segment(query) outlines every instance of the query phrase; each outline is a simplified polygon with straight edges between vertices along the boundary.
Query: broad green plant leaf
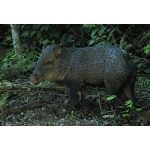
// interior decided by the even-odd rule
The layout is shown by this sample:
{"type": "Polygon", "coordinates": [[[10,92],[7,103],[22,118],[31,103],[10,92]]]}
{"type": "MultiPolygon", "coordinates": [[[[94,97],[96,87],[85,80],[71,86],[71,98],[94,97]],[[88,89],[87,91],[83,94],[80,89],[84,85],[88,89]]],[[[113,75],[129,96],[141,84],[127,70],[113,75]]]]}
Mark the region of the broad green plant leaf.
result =
{"type": "Polygon", "coordinates": [[[129,108],[131,108],[133,104],[132,100],[128,100],[125,102],[125,106],[129,108]]]}
{"type": "Polygon", "coordinates": [[[91,28],[96,26],[93,24],[84,24],[83,27],[87,28],[91,28]]]}
{"type": "Polygon", "coordinates": [[[107,97],[106,100],[106,101],[110,101],[114,99],[115,97],[116,99],[116,95],[111,95],[107,97]]]}
{"type": "Polygon", "coordinates": [[[141,108],[138,108],[134,110],[140,112],[142,109],[141,108]]]}
{"type": "Polygon", "coordinates": [[[148,54],[150,53],[150,44],[149,44],[145,47],[144,46],[144,51],[147,55],[148,54]]]}

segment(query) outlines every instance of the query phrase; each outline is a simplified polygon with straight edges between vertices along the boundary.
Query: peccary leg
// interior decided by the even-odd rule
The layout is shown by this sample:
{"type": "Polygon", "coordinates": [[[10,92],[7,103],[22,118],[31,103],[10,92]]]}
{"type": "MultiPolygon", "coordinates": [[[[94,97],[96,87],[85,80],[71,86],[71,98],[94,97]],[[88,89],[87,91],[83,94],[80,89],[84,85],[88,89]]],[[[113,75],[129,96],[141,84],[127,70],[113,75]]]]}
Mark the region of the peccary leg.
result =
{"type": "Polygon", "coordinates": [[[82,86],[81,91],[81,106],[84,106],[85,104],[85,91],[86,93],[85,87],[82,86]]]}
{"type": "Polygon", "coordinates": [[[115,86],[112,84],[105,83],[107,84],[105,84],[107,91],[108,95],[116,95],[117,96],[113,101],[114,108],[116,111],[117,113],[118,111],[118,107],[119,107],[122,100],[122,97],[120,92],[119,94],[117,87],[116,89],[117,85],[115,86]]]}
{"type": "Polygon", "coordinates": [[[132,100],[133,104],[135,104],[134,93],[133,94],[133,89],[131,85],[127,84],[122,90],[123,96],[128,100],[132,100]]]}
{"type": "Polygon", "coordinates": [[[117,93],[119,94],[113,94],[117,96],[114,100],[114,108],[116,111],[119,107],[120,106],[122,105],[122,97],[121,93],[117,93]]]}
{"type": "Polygon", "coordinates": [[[73,111],[75,103],[77,102],[78,97],[78,93],[80,89],[80,84],[72,84],[72,86],[70,86],[70,103],[68,111],[68,114],[71,114],[72,110],[73,111]]]}
{"type": "MultiPolygon", "coordinates": [[[[137,99],[134,95],[134,85],[132,84],[128,84],[123,88],[122,92],[123,96],[127,99],[125,100],[132,100],[133,106],[133,107],[137,107],[141,106],[137,103],[139,101],[137,99]]],[[[136,117],[136,113],[132,113],[133,117],[136,117]]]]}

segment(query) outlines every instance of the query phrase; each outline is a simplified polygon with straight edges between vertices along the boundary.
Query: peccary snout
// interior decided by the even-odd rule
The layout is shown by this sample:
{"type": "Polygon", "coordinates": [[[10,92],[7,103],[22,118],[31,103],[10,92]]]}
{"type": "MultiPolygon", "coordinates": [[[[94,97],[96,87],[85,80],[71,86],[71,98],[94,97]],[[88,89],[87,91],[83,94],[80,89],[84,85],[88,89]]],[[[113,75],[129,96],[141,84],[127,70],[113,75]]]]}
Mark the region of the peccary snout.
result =
{"type": "Polygon", "coordinates": [[[33,83],[37,83],[37,81],[34,77],[30,77],[30,81],[33,83]]]}
{"type": "Polygon", "coordinates": [[[78,92],[81,91],[81,102],[83,105],[85,98],[85,90],[84,85],[94,85],[100,87],[103,85],[105,86],[108,94],[111,95],[117,95],[115,105],[117,109],[118,104],[118,100],[120,103],[123,95],[128,101],[129,99],[134,101],[134,84],[136,76],[136,67],[135,65],[127,53],[123,50],[119,48],[112,46],[99,46],[80,48],[73,48],[71,49],[67,48],[63,48],[62,45],[58,45],[50,46],[48,45],[43,47],[43,50],[40,56],[36,67],[32,75],[30,80],[34,83],[41,82],[47,80],[49,81],[60,82],[66,85],[70,88],[70,104],[69,108],[68,113],[71,113],[77,100],[78,96],[78,92]]]}

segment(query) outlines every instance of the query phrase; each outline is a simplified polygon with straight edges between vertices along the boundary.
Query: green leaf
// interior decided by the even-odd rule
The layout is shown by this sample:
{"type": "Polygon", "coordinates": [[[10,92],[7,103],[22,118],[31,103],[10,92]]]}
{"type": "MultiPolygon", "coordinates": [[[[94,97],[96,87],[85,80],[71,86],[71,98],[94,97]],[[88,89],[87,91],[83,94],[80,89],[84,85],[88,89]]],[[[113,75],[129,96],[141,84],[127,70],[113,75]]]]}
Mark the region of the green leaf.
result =
{"type": "Polygon", "coordinates": [[[29,36],[29,31],[24,31],[26,32],[23,32],[22,36],[26,37],[29,36]]]}
{"type": "Polygon", "coordinates": [[[92,39],[89,44],[89,46],[93,44],[93,43],[96,41],[92,39]]]}
{"type": "Polygon", "coordinates": [[[150,44],[149,44],[145,47],[144,46],[144,51],[147,55],[148,54],[150,53],[150,44]]]}
{"type": "Polygon", "coordinates": [[[40,43],[42,44],[46,44],[50,41],[47,39],[45,40],[44,40],[40,43]]]}
{"type": "Polygon", "coordinates": [[[31,89],[32,88],[28,88],[27,91],[30,91],[31,89]]]}
{"type": "Polygon", "coordinates": [[[1,81],[1,85],[8,87],[12,87],[12,83],[7,81],[1,81]]]}
{"type": "Polygon", "coordinates": [[[123,114],[123,117],[129,117],[131,115],[129,114],[123,114]]]}
{"type": "Polygon", "coordinates": [[[138,108],[134,110],[140,112],[142,109],[141,108],[138,108]]]}
{"type": "Polygon", "coordinates": [[[30,34],[31,38],[32,37],[36,35],[36,31],[32,31],[30,34]]]}
{"type": "Polygon", "coordinates": [[[41,27],[40,31],[48,31],[49,25],[45,25],[41,26],[41,27]]]}
{"type": "Polygon", "coordinates": [[[96,29],[95,28],[92,32],[91,37],[93,37],[98,30],[96,29]]]}
{"type": "Polygon", "coordinates": [[[108,96],[106,99],[106,101],[110,101],[114,99],[115,97],[116,99],[116,95],[110,95],[112,96],[108,96]]]}
{"type": "Polygon", "coordinates": [[[128,44],[124,46],[124,50],[125,48],[126,50],[132,48],[133,45],[132,44],[128,44]]]}
{"type": "Polygon", "coordinates": [[[129,108],[131,108],[133,104],[132,100],[128,100],[125,102],[125,106],[129,108]]]}
{"type": "Polygon", "coordinates": [[[86,28],[91,28],[96,26],[93,24],[84,24],[83,27],[86,28]]]}
{"type": "Polygon", "coordinates": [[[0,107],[2,107],[6,105],[6,99],[4,99],[0,101],[0,107]]]}
{"type": "Polygon", "coordinates": [[[67,38],[67,34],[65,34],[61,37],[60,42],[60,43],[64,43],[67,38]]]}
{"type": "Polygon", "coordinates": [[[124,113],[125,114],[129,113],[129,109],[122,112],[124,113]]]}
{"type": "Polygon", "coordinates": [[[6,106],[7,100],[7,99],[9,96],[9,94],[7,93],[3,94],[2,93],[2,97],[0,101],[0,111],[2,112],[3,111],[5,106],[6,106]]]}

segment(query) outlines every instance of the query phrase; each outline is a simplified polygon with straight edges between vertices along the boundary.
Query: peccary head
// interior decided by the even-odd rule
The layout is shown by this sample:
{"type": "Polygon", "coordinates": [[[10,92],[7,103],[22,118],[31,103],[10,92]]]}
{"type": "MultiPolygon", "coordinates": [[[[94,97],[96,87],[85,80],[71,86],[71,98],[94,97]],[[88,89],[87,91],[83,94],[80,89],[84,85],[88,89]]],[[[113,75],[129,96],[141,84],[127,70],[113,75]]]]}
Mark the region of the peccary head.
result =
{"type": "Polygon", "coordinates": [[[30,78],[30,81],[34,83],[36,83],[47,80],[52,81],[57,81],[59,77],[57,74],[58,74],[57,69],[58,64],[60,63],[60,59],[59,58],[61,54],[63,49],[62,46],[63,45],[56,46],[44,45],[43,48],[43,50],[40,56],[34,71],[33,72],[33,73],[30,78]]]}

